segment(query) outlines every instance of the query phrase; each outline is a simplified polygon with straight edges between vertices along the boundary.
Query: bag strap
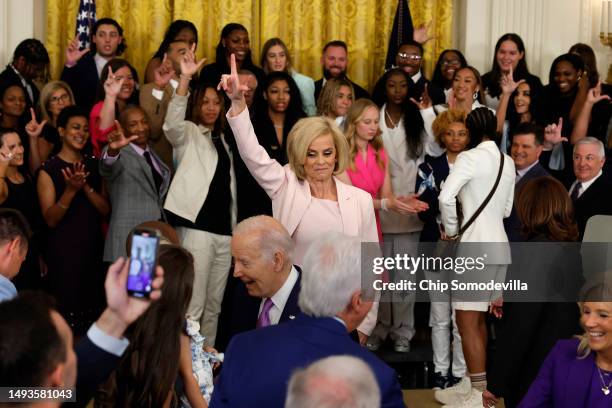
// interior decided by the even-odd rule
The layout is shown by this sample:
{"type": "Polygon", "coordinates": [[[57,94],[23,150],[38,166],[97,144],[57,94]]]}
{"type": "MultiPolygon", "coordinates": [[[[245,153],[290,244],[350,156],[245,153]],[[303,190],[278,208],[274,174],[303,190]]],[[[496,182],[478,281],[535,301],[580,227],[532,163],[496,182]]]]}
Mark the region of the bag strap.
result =
{"type": "Polygon", "coordinates": [[[503,168],[504,162],[504,155],[500,150],[500,163],[498,172],[496,180],[492,189],[488,195],[480,206],[467,222],[460,228],[458,234],[459,236],[463,234],[481,213],[489,202],[494,194],[499,184],[503,168]]]}

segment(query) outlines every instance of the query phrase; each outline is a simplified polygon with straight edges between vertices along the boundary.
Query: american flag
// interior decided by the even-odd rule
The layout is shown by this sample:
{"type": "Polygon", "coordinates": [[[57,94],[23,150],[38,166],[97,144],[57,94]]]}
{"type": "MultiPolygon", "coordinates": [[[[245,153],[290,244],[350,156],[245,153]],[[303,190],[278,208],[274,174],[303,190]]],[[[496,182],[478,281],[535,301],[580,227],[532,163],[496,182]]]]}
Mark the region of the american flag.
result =
{"type": "Polygon", "coordinates": [[[89,48],[90,46],[91,32],[96,19],[96,11],[95,0],[80,0],[80,3],[76,21],[76,34],[80,42],[80,49],[89,48]]]}

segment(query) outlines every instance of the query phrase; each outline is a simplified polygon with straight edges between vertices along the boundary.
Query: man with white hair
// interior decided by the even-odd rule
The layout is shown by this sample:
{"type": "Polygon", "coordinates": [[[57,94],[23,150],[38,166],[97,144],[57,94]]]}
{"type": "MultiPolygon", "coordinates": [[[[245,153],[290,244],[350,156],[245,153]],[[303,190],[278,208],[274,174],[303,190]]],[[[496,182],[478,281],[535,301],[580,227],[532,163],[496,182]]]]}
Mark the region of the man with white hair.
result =
{"type": "Polygon", "coordinates": [[[210,407],[272,407],[283,406],[286,398],[286,386],[293,371],[297,368],[305,366],[316,360],[333,355],[350,355],[364,360],[374,372],[381,392],[382,407],[404,407],[403,398],[396,373],[374,355],[352,340],[349,335],[363,320],[372,306],[372,300],[366,298],[361,286],[361,244],[359,239],[336,233],[326,233],[309,247],[304,258],[299,305],[303,314],[289,322],[237,335],[232,340],[227,350],[223,369],[212,396],[210,407]]]}
{"type": "Polygon", "coordinates": [[[364,408],[379,407],[381,403],[380,391],[373,372],[361,359],[350,356],[333,356],[316,361],[304,369],[300,369],[294,372],[289,383],[285,408],[364,408]]]}
{"type": "Polygon", "coordinates": [[[575,208],[575,216],[580,232],[580,240],[583,237],[588,219],[595,215],[612,215],[612,184],[609,179],[609,175],[603,173],[603,168],[605,161],[605,151],[603,143],[599,140],[593,137],[587,137],[580,140],[574,145],[573,154],[573,166],[576,179],[569,189],[569,193],[575,208]]]}
{"type": "Polygon", "coordinates": [[[264,327],[295,319],[300,313],[298,302],[301,278],[299,269],[292,264],[291,256],[295,245],[290,235],[280,222],[269,216],[261,215],[242,220],[234,229],[231,242],[231,250],[234,261],[233,277],[241,279],[235,290],[230,327],[230,336],[246,331],[264,327]]]}

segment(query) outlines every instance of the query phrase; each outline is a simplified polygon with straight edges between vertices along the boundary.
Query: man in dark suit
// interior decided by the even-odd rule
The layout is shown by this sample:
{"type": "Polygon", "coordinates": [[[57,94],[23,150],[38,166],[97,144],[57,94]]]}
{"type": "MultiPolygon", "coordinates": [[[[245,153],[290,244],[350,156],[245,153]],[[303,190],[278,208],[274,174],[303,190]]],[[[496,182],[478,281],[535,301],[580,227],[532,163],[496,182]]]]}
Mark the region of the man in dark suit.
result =
{"type": "Polygon", "coordinates": [[[361,287],[361,244],[359,239],[335,233],[326,233],[313,242],[304,258],[299,304],[303,314],[289,322],[237,335],[231,341],[227,351],[223,369],[212,396],[210,407],[279,407],[284,405],[289,378],[296,368],[303,367],[316,360],[334,355],[348,355],[360,358],[367,363],[374,373],[380,389],[383,407],[404,407],[403,398],[395,372],[374,355],[349,337],[349,332],[355,330],[371,309],[373,302],[367,299],[361,287]]]}
{"type": "Polygon", "coordinates": [[[324,46],[321,58],[321,64],[323,68],[324,77],[316,81],[315,82],[315,101],[317,100],[327,80],[333,78],[346,78],[352,85],[354,89],[354,99],[356,100],[360,98],[369,98],[369,95],[367,91],[355,83],[351,81],[346,76],[348,61],[348,49],[345,42],[338,40],[330,41],[324,46]]]}
{"type": "MultiPolygon", "coordinates": [[[[402,70],[411,78],[414,83],[414,89],[410,89],[410,95],[420,96],[424,93],[426,85],[428,94],[434,105],[446,103],[446,98],[443,90],[431,83],[423,74],[421,70],[422,68],[424,48],[418,41],[409,40],[401,44],[396,55],[394,68],[398,68],[402,70]]],[[[373,94],[376,95],[385,95],[385,85],[382,81],[382,76],[376,83],[373,94]]]]}
{"type": "Polygon", "coordinates": [[[291,255],[294,244],[286,229],[274,218],[264,215],[260,215],[243,220],[234,228],[231,244],[232,255],[235,261],[232,275],[240,280],[235,290],[229,333],[230,338],[239,333],[250,330],[280,323],[295,319],[301,313],[298,304],[298,296],[300,291],[301,277],[300,269],[292,264],[291,255]]]}
{"type": "Polygon", "coordinates": [[[70,43],[66,51],[66,59],[64,68],[61,75],[61,79],[69,84],[74,95],[76,104],[89,112],[94,105],[100,76],[103,68],[108,61],[121,55],[126,47],[123,30],[116,20],[109,18],[103,18],[96,21],[93,27],[91,50],[87,44],[81,44],[77,37],[70,43]]]}
{"type": "MultiPolygon", "coordinates": [[[[542,128],[532,123],[521,123],[515,129],[512,135],[511,155],[515,165],[516,170],[515,189],[515,198],[517,191],[528,181],[538,177],[549,176],[549,174],[539,162],[539,158],[543,151],[544,135],[542,128]]],[[[513,207],[510,217],[504,219],[504,224],[509,241],[514,242],[524,241],[521,231],[522,226],[517,214],[516,209],[513,207]]]]}
{"type": "MultiPolygon", "coordinates": [[[[42,387],[66,389],[71,388],[77,402],[76,406],[86,406],[99,384],[106,380],[116,366],[129,343],[123,336],[127,327],[146,311],[150,304],[149,300],[128,297],[126,286],[129,264],[125,259],[121,258],[110,267],[107,274],[105,285],[108,306],[97,321],[92,325],[87,334],[73,350],[73,333],[63,317],[53,308],[51,300],[45,295],[32,292],[23,294],[12,300],[0,304],[0,385],[14,387],[42,387]]],[[[163,270],[158,266],[157,277],[153,282],[154,289],[149,297],[152,301],[160,298],[163,281],[163,270]]],[[[59,403],[48,405],[59,407],[59,403]]]]}
{"type": "Polygon", "coordinates": [[[16,48],[14,52],[12,61],[0,75],[0,89],[5,89],[10,86],[14,85],[21,86],[24,90],[29,107],[36,106],[39,96],[39,91],[33,80],[38,77],[47,69],[50,61],[47,51],[44,46],[39,40],[33,39],[25,39],[16,48]]]}
{"type": "Polygon", "coordinates": [[[602,170],[605,162],[605,151],[603,143],[594,137],[587,137],[580,140],[574,145],[573,162],[573,168],[576,179],[569,189],[569,193],[574,203],[576,220],[580,233],[580,239],[583,238],[588,219],[595,215],[612,215],[612,184],[607,174],[604,174],[602,170]]]}

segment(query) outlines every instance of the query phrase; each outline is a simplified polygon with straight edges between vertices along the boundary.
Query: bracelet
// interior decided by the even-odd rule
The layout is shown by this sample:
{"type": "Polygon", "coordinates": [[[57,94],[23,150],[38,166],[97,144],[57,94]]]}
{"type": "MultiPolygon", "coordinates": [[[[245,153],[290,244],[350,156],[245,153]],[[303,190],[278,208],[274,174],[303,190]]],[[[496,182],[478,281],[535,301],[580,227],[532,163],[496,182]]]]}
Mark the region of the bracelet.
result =
{"type": "Polygon", "coordinates": [[[184,79],[191,80],[192,78],[192,77],[185,75],[181,74],[178,76],[182,79],[184,79]]]}
{"type": "Polygon", "coordinates": [[[380,206],[382,211],[388,211],[387,206],[387,200],[388,199],[384,198],[380,200],[380,206]]]}
{"type": "Polygon", "coordinates": [[[56,202],[56,203],[58,207],[62,208],[60,209],[68,210],[69,207],[64,205],[59,201],[56,202]]]}

